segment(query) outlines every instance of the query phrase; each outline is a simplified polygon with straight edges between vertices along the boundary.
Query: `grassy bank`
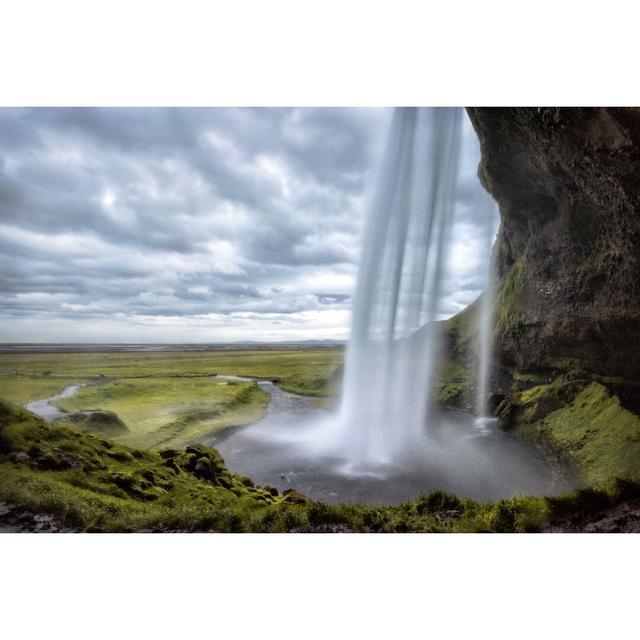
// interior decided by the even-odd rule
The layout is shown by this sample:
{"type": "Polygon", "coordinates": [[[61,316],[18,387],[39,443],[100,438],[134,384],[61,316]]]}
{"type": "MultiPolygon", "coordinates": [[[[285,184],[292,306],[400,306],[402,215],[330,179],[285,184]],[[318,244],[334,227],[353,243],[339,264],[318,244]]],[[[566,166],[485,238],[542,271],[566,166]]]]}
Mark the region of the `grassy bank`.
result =
{"type": "Polygon", "coordinates": [[[269,394],[259,389],[256,384],[207,378],[190,379],[178,378],[125,378],[84,387],[71,397],[55,401],[56,406],[69,413],[94,409],[106,410],[116,413],[129,429],[118,438],[121,442],[140,447],[183,446],[198,439],[202,435],[210,434],[230,426],[246,424],[261,418],[269,401],[269,394]]]}
{"type": "Polygon", "coordinates": [[[67,376],[62,374],[53,376],[41,373],[32,375],[17,373],[12,374],[0,373],[0,398],[12,402],[23,405],[29,402],[50,397],[59,393],[68,386],[77,382],[85,382],[84,378],[79,378],[75,376],[67,376]]]}
{"type": "Polygon", "coordinates": [[[603,486],[618,478],[640,481],[640,417],[622,406],[619,398],[604,385],[591,380],[559,378],[549,384],[540,384],[512,394],[501,410],[501,420],[505,426],[514,426],[520,434],[551,450],[570,466],[586,485],[603,486]]]}
{"type": "Polygon", "coordinates": [[[299,531],[428,532],[518,532],[542,530],[555,520],[595,502],[599,508],[638,494],[638,486],[631,484],[612,484],[607,490],[578,492],[562,498],[516,498],[495,503],[483,503],[460,499],[436,491],[410,502],[392,506],[354,505],[330,505],[309,500],[295,491],[280,495],[273,487],[255,487],[250,479],[230,472],[216,450],[200,446],[183,449],[141,450],[59,425],[48,425],[32,414],[6,402],[0,402],[0,499],[37,513],[54,515],[63,526],[79,531],[244,531],[267,532],[299,531]]]}

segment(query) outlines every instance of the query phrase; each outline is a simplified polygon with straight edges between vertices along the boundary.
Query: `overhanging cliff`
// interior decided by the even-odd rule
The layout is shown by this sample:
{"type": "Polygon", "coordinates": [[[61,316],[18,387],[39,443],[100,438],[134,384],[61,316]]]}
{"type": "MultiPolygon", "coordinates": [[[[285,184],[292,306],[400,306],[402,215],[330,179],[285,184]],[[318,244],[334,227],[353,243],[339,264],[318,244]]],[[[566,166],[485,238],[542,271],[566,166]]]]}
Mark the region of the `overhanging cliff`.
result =
{"type": "Polygon", "coordinates": [[[499,203],[502,223],[494,253],[498,280],[496,302],[496,356],[505,367],[526,371],[569,370],[640,381],[640,108],[467,108],[468,113],[478,135],[482,153],[478,176],[499,203]]]}

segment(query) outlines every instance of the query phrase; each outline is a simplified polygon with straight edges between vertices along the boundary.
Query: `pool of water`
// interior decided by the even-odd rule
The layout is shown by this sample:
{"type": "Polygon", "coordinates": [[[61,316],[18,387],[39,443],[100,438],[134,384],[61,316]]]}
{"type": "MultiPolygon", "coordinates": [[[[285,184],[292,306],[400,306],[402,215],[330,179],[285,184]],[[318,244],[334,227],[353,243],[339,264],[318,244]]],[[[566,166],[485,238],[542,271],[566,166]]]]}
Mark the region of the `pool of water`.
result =
{"type": "Polygon", "coordinates": [[[204,439],[203,443],[218,448],[231,471],[248,475],[258,484],[271,484],[280,490],[294,488],[310,498],[331,502],[361,502],[391,504],[413,499],[423,493],[437,489],[480,500],[492,500],[519,495],[547,495],[561,493],[570,488],[567,480],[557,476],[543,456],[533,447],[511,434],[501,431],[493,421],[478,421],[471,415],[455,411],[443,411],[431,417],[429,435],[423,442],[395,458],[393,464],[375,465],[355,470],[348,468],[338,454],[308,444],[318,442],[324,432],[329,433],[334,416],[314,405],[312,399],[285,392],[271,382],[259,381],[259,385],[272,396],[265,418],[251,425],[230,429],[221,434],[204,439]]]}

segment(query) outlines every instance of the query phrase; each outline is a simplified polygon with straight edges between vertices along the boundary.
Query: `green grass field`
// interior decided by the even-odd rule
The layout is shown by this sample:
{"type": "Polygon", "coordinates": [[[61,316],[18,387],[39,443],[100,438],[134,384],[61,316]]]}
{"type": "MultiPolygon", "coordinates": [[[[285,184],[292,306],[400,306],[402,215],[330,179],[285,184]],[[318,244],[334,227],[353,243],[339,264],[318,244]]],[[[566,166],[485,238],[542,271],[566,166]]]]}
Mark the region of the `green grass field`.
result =
{"type": "Polygon", "coordinates": [[[212,433],[230,426],[246,424],[261,418],[269,400],[269,395],[258,388],[256,384],[222,381],[210,378],[123,378],[99,385],[84,386],[75,396],[56,401],[58,407],[70,413],[83,410],[100,409],[115,412],[128,426],[130,432],[117,437],[120,442],[140,447],[182,446],[195,441],[200,435],[212,433]]]}
{"type": "Polygon", "coordinates": [[[51,354],[0,354],[0,399],[23,405],[31,401],[50,397],[74,382],[89,383],[72,397],[56,401],[58,407],[70,413],[98,409],[115,412],[126,424],[130,431],[117,436],[118,440],[131,446],[144,447],[183,446],[205,435],[228,427],[246,424],[262,418],[270,397],[253,383],[218,380],[210,376],[215,374],[234,375],[274,380],[287,391],[323,398],[337,393],[342,357],[341,349],[264,349],[229,351],[181,352],[73,353],[51,354]]]}

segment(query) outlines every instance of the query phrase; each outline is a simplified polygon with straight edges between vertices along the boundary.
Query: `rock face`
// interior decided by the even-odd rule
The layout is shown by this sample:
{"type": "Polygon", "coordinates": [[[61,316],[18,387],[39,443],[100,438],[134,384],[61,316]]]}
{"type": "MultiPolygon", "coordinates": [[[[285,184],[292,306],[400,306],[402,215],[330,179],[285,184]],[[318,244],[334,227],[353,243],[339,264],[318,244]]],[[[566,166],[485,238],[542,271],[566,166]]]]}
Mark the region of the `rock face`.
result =
{"type": "Polygon", "coordinates": [[[498,282],[496,301],[496,350],[502,365],[523,371],[570,370],[640,382],[640,108],[467,108],[481,145],[480,180],[499,202],[502,224],[494,251],[498,282]]]}

